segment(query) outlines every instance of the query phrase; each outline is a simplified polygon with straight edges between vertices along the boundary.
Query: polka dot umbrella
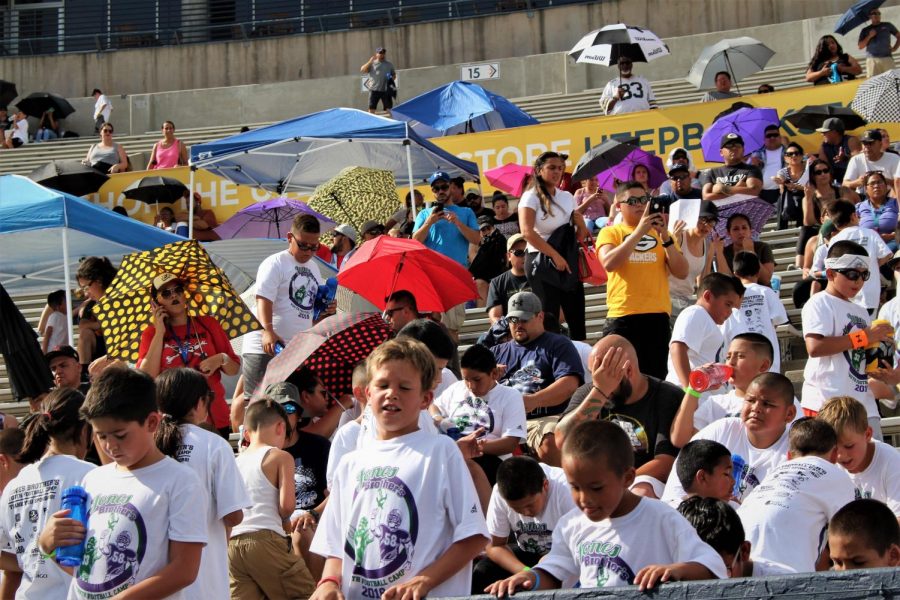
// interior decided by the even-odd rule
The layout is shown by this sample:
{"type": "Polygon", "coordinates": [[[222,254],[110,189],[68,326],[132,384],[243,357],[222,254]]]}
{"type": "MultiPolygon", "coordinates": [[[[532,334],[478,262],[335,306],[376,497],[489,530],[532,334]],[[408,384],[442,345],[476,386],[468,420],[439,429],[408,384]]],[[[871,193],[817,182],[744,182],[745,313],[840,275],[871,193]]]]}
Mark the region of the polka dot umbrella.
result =
{"type": "Polygon", "coordinates": [[[171,272],[184,281],[191,314],[212,316],[220,323],[228,338],[235,338],[262,327],[238,295],[225,275],[212,261],[204,248],[195,239],[172,243],[152,250],[125,255],[115,278],[95,310],[105,336],[108,356],[132,362],[137,360],[141,333],[152,321],[150,294],[152,279],[163,272],[171,272]]]}

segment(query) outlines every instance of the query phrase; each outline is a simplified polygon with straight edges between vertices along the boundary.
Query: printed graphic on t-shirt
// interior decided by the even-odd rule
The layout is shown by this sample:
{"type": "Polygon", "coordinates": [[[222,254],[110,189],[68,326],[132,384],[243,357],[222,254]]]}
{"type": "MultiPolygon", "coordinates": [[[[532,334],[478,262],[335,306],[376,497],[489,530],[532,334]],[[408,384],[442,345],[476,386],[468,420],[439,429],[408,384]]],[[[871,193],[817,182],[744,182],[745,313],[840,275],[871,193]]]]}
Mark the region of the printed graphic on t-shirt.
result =
{"type": "Polygon", "coordinates": [[[590,541],[578,545],[577,552],[582,574],[587,574],[587,577],[582,576],[582,580],[586,579],[595,580],[595,587],[601,587],[623,585],[633,585],[635,574],[632,569],[620,556],[622,549],[621,545],[608,542],[594,542],[590,541]],[[618,578],[622,583],[607,583],[612,576],[618,578]],[[591,569],[596,571],[591,575],[591,569]]]}
{"type": "Polygon", "coordinates": [[[298,316],[306,316],[313,308],[318,289],[318,283],[315,277],[308,267],[301,265],[297,265],[289,283],[289,298],[291,302],[298,310],[298,316]]]}
{"type": "Polygon", "coordinates": [[[619,426],[628,436],[632,444],[635,453],[645,453],[649,451],[649,440],[645,429],[642,423],[636,419],[630,416],[618,414],[611,414],[605,419],[619,426]]]}
{"type": "Polygon", "coordinates": [[[91,508],[91,523],[95,528],[89,530],[82,564],[77,571],[76,582],[80,596],[92,600],[111,598],[134,584],[147,547],[147,534],[143,517],[130,502],[132,495],[110,494],[94,497],[91,508]]]}
{"type": "Polygon", "coordinates": [[[185,463],[190,462],[190,460],[194,447],[192,444],[183,444],[177,447],[175,458],[178,462],[185,463]]]}
{"type": "MultiPolygon", "coordinates": [[[[636,245],[629,258],[629,263],[653,263],[657,262],[657,258],[656,253],[652,251],[657,247],[658,243],[656,238],[646,233],[636,245]]],[[[625,236],[624,242],[631,234],[625,236]]]]}
{"type": "Polygon", "coordinates": [[[644,98],[644,90],[641,82],[631,82],[627,83],[622,83],[617,87],[623,93],[621,100],[624,101],[633,98],[637,98],[639,99],[644,98]]]}
{"type": "Polygon", "coordinates": [[[295,459],[295,471],[294,475],[296,503],[296,509],[302,509],[313,508],[316,504],[317,493],[316,490],[316,478],[312,469],[304,465],[300,458],[295,459]]]}
{"type": "Polygon", "coordinates": [[[506,385],[514,388],[523,394],[532,394],[542,390],[543,380],[540,370],[533,360],[530,361],[508,378],[506,385]]]}
{"type": "Polygon", "coordinates": [[[546,523],[540,522],[518,520],[515,525],[514,530],[516,542],[518,546],[522,551],[542,555],[548,553],[551,547],[552,533],[546,523]]]}
{"type": "Polygon", "coordinates": [[[355,527],[351,526],[345,542],[345,553],[354,564],[351,586],[361,586],[363,598],[380,598],[386,588],[408,575],[412,564],[412,557],[419,530],[419,517],[414,497],[406,483],[397,476],[398,467],[380,466],[361,471],[358,475],[354,493],[354,504],[362,508],[355,527]]]}
{"type": "MultiPolygon", "coordinates": [[[[848,365],[851,382],[854,384],[855,391],[865,393],[868,391],[868,378],[865,371],[865,348],[847,350],[842,353],[848,365]]],[[[851,313],[846,314],[848,322],[843,329],[843,335],[848,335],[851,331],[856,329],[861,330],[865,329],[867,325],[866,321],[862,318],[851,313]]]]}
{"type": "Polygon", "coordinates": [[[494,429],[495,421],[493,412],[486,401],[482,398],[467,394],[465,398],[457,405],[453,409],[449,417],[456,425],[456,426],[464,435],[472,432],[479,428],[484,428],[485,433],[492,433],[494,429]]]}
{"type": "Polygon", "coordinates": [[[732,456],[741,459],[732,461],[742,465],[740,472],[734,472],[733,476],[737,482],[737,488],[739,492],[737,499],[739,501],[745,497],[760,484],[760,480],[756,473],[756,469],[749,464],[742,456],[736,454],[732,456]]]}

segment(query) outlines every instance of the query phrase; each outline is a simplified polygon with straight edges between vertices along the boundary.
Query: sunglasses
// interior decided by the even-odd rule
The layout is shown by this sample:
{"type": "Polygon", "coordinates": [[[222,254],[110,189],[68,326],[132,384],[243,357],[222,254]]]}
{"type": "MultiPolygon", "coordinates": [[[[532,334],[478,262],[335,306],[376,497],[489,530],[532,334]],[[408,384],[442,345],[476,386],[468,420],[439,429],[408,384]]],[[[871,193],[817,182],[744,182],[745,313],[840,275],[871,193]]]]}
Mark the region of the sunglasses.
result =
{"type": "Polygon", "coordinates": [[[824,170],[814,170],[813,172],[814,176],[816,176],[824,174],[828,174],[831,172],[827,169],[822,169],[824,170]]]}
{"type": "Polygon", "coordinates": [[[780,133],[770,133],[765,136],[767,139],[771,139],[780,137],[780,133]]]}
{"type": "Polygon", "coordinates": [[[301,251],[316,251],[320,246],[319,242],[315,243],[309,244],[301,242],[294,238],[298,249],[301,251]]]}
{"type": "Polygon", "coordinates": [[[516,249],[511,252],[513,256],[517,257],[521,257],[525,255],[527,250],[523,249],[516,249]]]}
{"type": "Polygon", "coordinates": [[[508,323],[513,324],[526,324],[532,319],[526,319],[519,317],[507,317],[507,319],[508,323]]]}
{"type": "Polygon", "coordinates": [[[789,152],[785,152],[784,155],[786,157],[790,157],[801,156],[801,154],[800,152],[790,151],[789,152]]]}
{"type": "Polygon", "coordinates": [[[284,404],[281,404],[285,411],[285,413],[289,415],[296,414],[298,410],[297,406],[294,403],[291,402],[284,404]]]}
{"type": "Polygon", "coordinates": [[[442,184],[440,185],[434,185],[431,187],[432,191],[444,191],[449,189],[449,184],[442,184]]]}
{"type": "Polygon", "coordinates": [[[869,280],[871,274],[869,270],[861,271],[854,269],[837,269],[836,272],[844,276],[849,280],[854,282],[860,279],[865,282],[869,280]]]}
{"type": "Polygon", "coordinates": [[[362,234],[365,235],[376,235],[374,236],[382,235],[385,231],[384,226],[377,226],[369,229],[362,234]]]}
{"type": "Polygon", "coordinates": [[[642,205],[648,203],[651,199],[651,195],[643,195],[645,196],[629,197],[621,202],[629,206],[638,205],[642,205]]]}
{"type": "Polygon", "coordinates": [[[396,312],[409,307],[405,305],[404,306],[392,308],[393,309],[385,309],[384,314],[388,317],[390,318],[396,312]]]}
{"type": "Polygon", "coordinates": [[[164,289],[159,291],[158,295],[164,299],[168,299],[173,296],[180,296],[184,294],[185,289],[183,285],[176,285],[169,288],[164,289]]]}
{"type": "Polygon", "coordinates": [[[688,174],[682,174],[680,175],[671,175],[670,178],[671,179],[675,181],[681,181],[689,178],[691,176],[688,174]]]}

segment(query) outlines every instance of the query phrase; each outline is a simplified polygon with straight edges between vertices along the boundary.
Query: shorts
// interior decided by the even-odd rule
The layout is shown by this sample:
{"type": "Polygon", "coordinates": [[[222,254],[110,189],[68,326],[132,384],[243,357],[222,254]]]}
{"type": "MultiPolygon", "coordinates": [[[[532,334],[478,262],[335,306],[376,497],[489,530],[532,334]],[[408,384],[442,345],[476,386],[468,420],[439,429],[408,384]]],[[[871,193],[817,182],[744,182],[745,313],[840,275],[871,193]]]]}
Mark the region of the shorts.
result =
{"type": "Polygon", "coordinates": [[[241,368],[241,374],[244,380],[244,399],[249,402],[257,388],[262,382],[267,366],[273,357],[267,354],[246,353],[242,355],[241,368]]]}
{"type": "Polygon", "coordinates": [[[449,330],[457,332],[460,330],[465,321],[466,314],[465,311],[465,303],[454,306],[446,312],[442,313],[441,321],[449,330]]]}
{"type": "Polygon", "coordinates": [[[545,436],[554,434],[556,426],[560,419],[560,415],[548,415],[527,420],[527,428],[526,443],[531,452],[536,455],[545,436]]]}
{"type": "Polygon", "coordinates": [[[894,60],[892,56],[888,56],[884,57],[867,57],[866,62],[866,77],[872,77],[876,75],[890,71],[894,68],[894,60]]]}
{"type": "Polygon", "coordinates": [[[237,535],[229,540],[227,552],[228,556],[231,597],[246,600],[290,600],[309,597],[315,590],[315,580],[301,557],[290,552],[290,539],[271,530],[259,530],[254,532],[237,535]]]}
{"type": "Polygon", "coordinates": [[[372,110],[376,109],[379,101],[381,101],[382,105],[385,110],[390,110],[393,106],[393,94],[389,91],[380,92],[372,90],[374,91],[370,91],[368,108],[372,110]]]}
{"type": "Polygon", "coordinates": [[[11,143],[14,148],[22,147],[20,146],[24,145],[24,143],[20,138],[13,137],[12,139],[11,137],[11,143]]]}

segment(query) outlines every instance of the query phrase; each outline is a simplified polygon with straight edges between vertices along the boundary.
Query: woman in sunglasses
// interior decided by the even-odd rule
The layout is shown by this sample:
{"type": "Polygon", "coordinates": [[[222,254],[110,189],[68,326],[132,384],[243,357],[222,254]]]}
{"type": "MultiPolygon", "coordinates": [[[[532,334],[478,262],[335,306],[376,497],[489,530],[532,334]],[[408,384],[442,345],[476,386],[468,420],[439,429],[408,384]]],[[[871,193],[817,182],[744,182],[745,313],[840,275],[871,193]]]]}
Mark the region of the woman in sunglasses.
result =
{"type": "Polygon", "coordinates": [[[800,236],[796,248],[796,265],[801,268],[806,262],[807,247],[810,240],[816,236],[824,222],[825,212],[825,207],[839,198],[851,199],[855,203],[859,198],[852,190],[834,184],[834,170],[828,162],[820,159],[814,159],[808,166],[808,180],[804,188],[804,193],[802,202],[803,212],[803,217],[800,236]]]}
{"type": "Polygon", "coordinates": [[[684,278],[678,278],[671,274],[668,275],[669,287],[672,303],[671,323],[673,327],[675,320],[682,310],[695,303],[694,293],[700,279],[711,272],[714,257],[720,264],[725,261],[723,253],[723,242],[715,232],[718,221],[718,209],[713,201],[701,201],[697,225],[676,232],[677,227],[673,227],[673,236],[681,248],[688,265],[688,275],[684,278]]]}
{"type": "Polygon", "coordinates": [[[229,408],[224,399],[225,391],[220,379],[222,371],[228,375],[236,375],[240,368],[240,359],[236,356],[228,338],[218,321],[208,316],[191,316],[185,283],[172,273],[163,273],[154,278],[150,291],[150,302],[153,320],[142,332],[137,363],[137,368],[155,378],[163,371],[174,368],[189,368],[197,370],[207,377],[209,387],[215,394],[209,409],[211,421],[220,434],[227,439],[230,432],[229,408]]]}
{"type": "Polygon", "coordinates": [[[859,216],[859,227],[873,229],[881,236],[892,252],[898,250],[898,245],[895,233],[898,222],[898,203],[896,199],[887,197],[889,189],[887,180],[883,172],[878,171],[867,173],[864,179],[864,183],[867,199],[856,205],[856,211],[859,216]]]}
{"type": "Polygon", "coordinates": [[[808,182],[809,174],[806,167],[803,148],[797,142],[789,142],[783,154],[786,164],[771,180],[780,186],[781,198],[781,210],[778,216],[778,229],[790,228],[792,221],[795,226],[799,226],[803,218],[802,204],[805,186],[808,182]]]}

